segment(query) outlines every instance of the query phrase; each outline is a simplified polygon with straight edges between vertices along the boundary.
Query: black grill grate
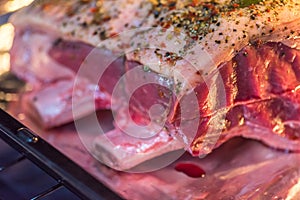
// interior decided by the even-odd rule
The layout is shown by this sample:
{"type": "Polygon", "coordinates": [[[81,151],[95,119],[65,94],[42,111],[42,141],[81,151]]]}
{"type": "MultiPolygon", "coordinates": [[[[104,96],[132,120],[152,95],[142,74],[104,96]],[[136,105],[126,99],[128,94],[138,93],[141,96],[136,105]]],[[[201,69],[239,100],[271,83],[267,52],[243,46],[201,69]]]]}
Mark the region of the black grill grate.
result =
{"type": "Polygon", "coordinates": [[[79,199],[75,194],[71,193],[68,189],[64,187],[42,170],[35,165],[23,155],[15,150],[7,144],[2,140],[0,140],[0,199],[70,199],[74,200],[79,199]]]}
{"type": "Polygon", "coordinates": [[[33,133],[26,127],[2,110],[0,110],[0,138],[2,139],[0,160],[1,164],[0,169],[0,189],[0,199],[76,199],[93,199],[97,200],[106,199],[121,199],[114,193],[68,158],[54,148],[41,138],[33,133]],[[28,190],[33,186],[34,192],[28,190]],[[14,189],[6,188],[10,186],[14,189]],[[14,196],[7,196],[5,195],[16,195],[14,196]],[[23,172],[23,175],[18,174],[23,172]]]}

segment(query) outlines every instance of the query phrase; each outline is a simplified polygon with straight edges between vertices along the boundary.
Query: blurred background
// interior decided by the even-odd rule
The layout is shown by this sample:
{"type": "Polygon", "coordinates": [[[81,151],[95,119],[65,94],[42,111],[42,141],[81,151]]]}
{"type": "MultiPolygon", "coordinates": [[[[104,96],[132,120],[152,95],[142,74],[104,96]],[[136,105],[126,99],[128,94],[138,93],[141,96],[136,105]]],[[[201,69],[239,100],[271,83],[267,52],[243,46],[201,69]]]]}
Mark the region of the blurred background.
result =
{"type": "Polygon", "coordinates": [[[34,1],[32,0],[0,0],[0,13],[1,15],[5,13],[16,11],[16,10],[26,6],[32,3],[34,1]]]}
{"type": "Polygon", "coordinates": [[[12,45],[13,40],[14,36],[14,27],[9,23],[7,21],[10,15],[15,11],[28,5],[34,1],[32,0],[0,0],[0,108],[6,109],[7,102],[17,100],[17,95],[16,93],[21,86],[22,88],[22,83],[18,80],[8,73],[10,68],[10,56],[9,51],[12,45]]]}

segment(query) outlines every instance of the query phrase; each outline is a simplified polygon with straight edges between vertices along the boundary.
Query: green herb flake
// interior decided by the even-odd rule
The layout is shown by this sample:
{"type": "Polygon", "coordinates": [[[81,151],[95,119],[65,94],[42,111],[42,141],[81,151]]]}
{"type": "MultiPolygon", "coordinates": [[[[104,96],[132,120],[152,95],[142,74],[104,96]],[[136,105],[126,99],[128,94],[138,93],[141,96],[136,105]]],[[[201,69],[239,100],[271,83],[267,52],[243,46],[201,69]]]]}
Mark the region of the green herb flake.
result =
{"type": "Polygon", "coordinates": [[[143,66],[143,71],[145,72],[149,72],[150,71],[150,67],[146,65],[143,66]]]}

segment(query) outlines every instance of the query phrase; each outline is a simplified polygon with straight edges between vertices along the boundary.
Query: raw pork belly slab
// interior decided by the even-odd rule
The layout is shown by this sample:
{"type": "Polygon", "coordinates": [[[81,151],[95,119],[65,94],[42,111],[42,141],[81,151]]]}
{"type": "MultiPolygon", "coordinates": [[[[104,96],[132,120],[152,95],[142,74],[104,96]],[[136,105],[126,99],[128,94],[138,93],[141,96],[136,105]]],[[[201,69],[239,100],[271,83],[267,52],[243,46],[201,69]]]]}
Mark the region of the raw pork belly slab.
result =
{"type": "Polygon", "coordinates": [[[165,153],[183,148],[195,156],[206,155],[232,137],[241,136],[262,141],[272,147],[292,151],[300,151],[300,120],[299,111],[300,52],[299,48],[300,24],[300,12],[297,0],[260,1],[251,5],[245,1],[156,1],[148,0],[92,1],[73,0],[67,1],[58,0],[54,3],[50,1],[40,1],[14,15],[11,20],[15,27],[16,35],[12,51],[12,72],[32,85],[32,91],[24,96],[24,104],[28,113],[46,128],[55,127],[92,113],[97,109],[111,109],[114,114],[114,124],[116,129],[101,135],[94,142],[93,152],[110,166],[120,170],[131,168],[144,161],[165,153]],[[148,148],[140,148],[143,141],[148,148]]]}

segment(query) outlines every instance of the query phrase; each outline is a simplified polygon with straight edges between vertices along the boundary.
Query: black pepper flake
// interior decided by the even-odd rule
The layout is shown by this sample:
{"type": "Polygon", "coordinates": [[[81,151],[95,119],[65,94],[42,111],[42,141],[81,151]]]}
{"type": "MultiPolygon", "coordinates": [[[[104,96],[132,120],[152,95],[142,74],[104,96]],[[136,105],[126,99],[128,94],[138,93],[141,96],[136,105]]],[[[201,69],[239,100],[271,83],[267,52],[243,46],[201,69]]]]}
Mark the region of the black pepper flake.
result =
{"type": "Polygon", "coordinates": [[[237,32],[237,29],[233,29],[233,32],[237,32]]]}
{"type": "Polygon", "coordinates": [[[101,31],[99,35],[99,36],[101,40],[105,40],[106,38],[106,32],[105,31],[101,31]]]}
{"type": "Polygon", "coordinates": [[[70,34],[73,36],[75,36],[75,30],[72,30],[70,34]]]}
{"type": "Polygon", "coordinates": [[[86,28],[88,24],[86,23],[88,22],[84,22],[79,25],[82,26],[84,28],[86,28]]]}
{"type": "Polygon", "coordinates": [[[280,52],[280,58],[284,57],[285,56],[285,52],[280,52]]]}
{"type": "Polygon", "coordinates": [[[216,45],[217,44],[221,44],[221,41],[219,40],[215,40],[216,45]]]}
{"type": "Polygon", "coordinates": [[[247,52],[243,52],[243,56],[247,57],[248,55],[248,53],[247,52]]]}
{"type": "Polygon", "coordinates": [[[94,31],[93,33],[93,37],[94,36],[98,34],[98,31],[94,31]]]}
{"type": "Polygon", "coordinates": [[[174,1],[175,2],[171,2],[169,5],[170,8],[174,8],[176,6],[176,2],[174,1]]]}
{"type": "Polygon", "coordinates": [[[256,17],[253,13],[250,17],[251,20],[255,20],[256,18],[256,17]]]}
{"type": "Polygon", "coordinates": [[[157,10],[154,10],[153,13],[155,18],[158,18],[160,14],[161,13],[157,10]]]}
{"type": "Polygon", "coordinates": [[[200,75],[204,72],[201,70],[200,70],[196,71],[197,76],[198,75],[200,75]]]}
{"type": "Polygon", "coordinates": [[[221,33],[220,31],[219,35],[223,35],[222,31],[221,33]]]}
{"type": "Polygon", "coordinates": [[[57,46],[62,42],[62,38],[60,38],[56,39],[53,43],[53,46],[57,46]]]}
{"type": "Polygon", "coordinates": [[[231,46],[235,46],[235,42],[234,44],[233,42],[231,46]]]}
{"type": "Polygon", "coordinates": [[[217,21],[216,26],[220,26],[220,22],[218,22],[217,21]]]}

